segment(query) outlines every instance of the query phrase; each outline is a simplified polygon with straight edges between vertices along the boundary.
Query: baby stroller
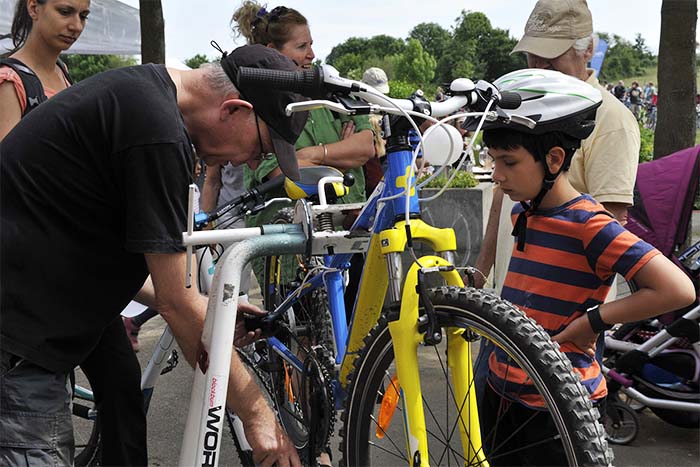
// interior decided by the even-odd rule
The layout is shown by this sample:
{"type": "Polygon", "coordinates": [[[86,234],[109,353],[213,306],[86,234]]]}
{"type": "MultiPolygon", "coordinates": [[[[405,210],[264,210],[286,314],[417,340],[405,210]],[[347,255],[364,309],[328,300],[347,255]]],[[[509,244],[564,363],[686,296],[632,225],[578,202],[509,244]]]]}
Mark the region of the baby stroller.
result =
{"type": "MultiPolygon", "coordinates": [[[[626,444],[634,440],[639,430],[639,422],[635,410],[643,410],[646,406],[661,419],[673,425],[685,428],[700,428],[700,306],[697,300],[694,305],[645,321],[626,324],[606,334],[605,343],[606,349],[603,370],[606,376],[609,393],[605,421],[606,430],[610,443],[626,444]]],[[[639,166],[635,191],[635,206],[630,209],[627,228],[641,238],[652,244],[682,268],[694,282],[697,292],[700,282],[700,241],[678,255],[675,250],[685,243],[700,176],[700,145],[639,166]]],[[[631,292],[636,291],[635,283],[629,283],[631,292]]]]}

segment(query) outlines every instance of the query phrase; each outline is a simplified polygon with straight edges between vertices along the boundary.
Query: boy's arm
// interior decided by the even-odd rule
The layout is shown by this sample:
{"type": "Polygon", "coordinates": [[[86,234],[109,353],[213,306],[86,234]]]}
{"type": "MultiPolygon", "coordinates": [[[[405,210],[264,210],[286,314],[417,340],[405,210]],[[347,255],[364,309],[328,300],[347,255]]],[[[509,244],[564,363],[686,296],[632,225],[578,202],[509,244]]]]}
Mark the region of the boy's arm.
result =
{"type": "MultiPolygon", "coordinates": [[[[637,292],[619,300],[599,305],[600,316],[604,323],[613,324],[639,321],[687,306],[696,299],[695,289],[691,281],[679,268],[663,255],[658,254],[650,260],[632,277],[639,287],[637,292]]],[[[571,322],[563,331],[552,338],[556,343],[571,342],[592,357],[595,352],[595,341],[597,336],[593,332],[586,314],[571,322]]]]}
{"type": "Polygon", "coordinates": [[[496,256],[499,225],[504,193],[498,186],[494,190],[491,208],[489,214],[487,225],[480,249],[479,254],[475,263],[475,268],[482,273],[474,275],[474,280],[476,288],[481,288],[485,286],[486,279],[494,265],[496,256]]]}

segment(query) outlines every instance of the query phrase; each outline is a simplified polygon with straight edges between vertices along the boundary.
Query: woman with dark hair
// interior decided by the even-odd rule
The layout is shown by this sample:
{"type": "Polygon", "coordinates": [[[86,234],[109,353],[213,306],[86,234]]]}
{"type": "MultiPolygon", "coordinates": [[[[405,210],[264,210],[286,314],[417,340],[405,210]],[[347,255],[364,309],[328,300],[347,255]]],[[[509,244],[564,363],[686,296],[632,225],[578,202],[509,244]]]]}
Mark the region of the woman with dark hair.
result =
{"type": "Polygon", "coordinates": [[[42,96],[50,97],[71,84],[65,68],[58,59],[59,54],[70,48],[82,33],[89,13],[90,0],[19,0],[16,5],[15,12],[11,28],[11,36],[14,47],[5,56],[11,63],[3,63],[0,67],[0,131],[0,141],[32,107],[39,103],[36,96],[27,96],[20,73],[29,73],[30,79],[39,80],[43,88],[42,96]],[[32,103],[28,102],[28,97],[33,97],[32,103]]]}
{"type": "MultiPolygon", "coordinates": [[[[0,63],[0,143],[16,124],[35,107],[72,84],[68,72],[59,59],[59,54],[69,49],[82,33],[89,14],[90,0],[18,0],[10,34],[14,47],[0,63]]],[[[101,439],[101,465],[147,465],[146,432],[146,421],[140,384],[140,366],[131,348],[121,318],[117,318],[103,332],[98,344],[81,366],[92,387],[100,415],[99,419],[101,439]]],[[[25,449],[12,448],[13,455],[22,460],[25,449]]],[[[47,441],[56,444],[73,442],[72,434],[69,439],[56,439],[47,441]]],[[[70,465],[72,460],[62,459],[61,463],[70,465]]],[[[2,417],[14,415],[8,412],[2,417]]]]}

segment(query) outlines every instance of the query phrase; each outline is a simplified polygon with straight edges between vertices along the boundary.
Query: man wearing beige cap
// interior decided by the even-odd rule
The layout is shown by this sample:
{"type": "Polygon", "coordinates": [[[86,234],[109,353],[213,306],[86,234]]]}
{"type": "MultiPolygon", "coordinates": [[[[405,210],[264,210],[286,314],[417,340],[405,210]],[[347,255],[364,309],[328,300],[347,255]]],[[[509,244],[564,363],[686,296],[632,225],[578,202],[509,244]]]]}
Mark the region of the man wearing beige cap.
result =
{"type": "Polygon", "coordinates": [[[373,87],[379,91],[384,94],[389,94],[389,87],[388,78],[384,70],[380,68],[376,67],[371,67],[366,70],[363,75],[362,82],[367,84],[373,87]]]}
{"type": "MultiPolygon", "coordinates": [[[[640,141],[639,127],[632,113],[599,83],[594,71],[586,67],[594,52],[597,37],[593,34],[592,17],[585,0],[539,0],[526,23],[524,35],[512,51],[526,53],[529,68],[552,69],[583,80],[601,91],[603,101],[597,112],[595,129],[574,155],[569,173],[569,180],[577,191],[590,194],[621,222],[625,221],[627,208],[633,204],[633,191],[637,170],[640,141]]],[[[511,257],[513,242],[510,216],[513,203],[500,189],[495,189],[491,208],[481,250],[475,266],[487,276],[493,267],[492,285],[500,292],[511,257]]],[[[613,287],[610,296],[614,298],[617,290],[613,287]]],[[[478,286],[485,281],[475,278],[478,286]]]]}

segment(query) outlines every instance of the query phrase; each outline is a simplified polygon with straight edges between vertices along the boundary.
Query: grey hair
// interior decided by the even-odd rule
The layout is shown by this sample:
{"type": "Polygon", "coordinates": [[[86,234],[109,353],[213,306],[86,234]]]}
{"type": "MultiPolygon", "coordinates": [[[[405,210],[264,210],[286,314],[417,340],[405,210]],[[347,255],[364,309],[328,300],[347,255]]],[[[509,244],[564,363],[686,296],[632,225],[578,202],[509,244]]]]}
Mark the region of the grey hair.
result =
{"type": "Polygon", "coordinates": [[[586,53],[592,45],[592,50],[594,53],[597,47],[599,38],[597,34],[594,33],[590,35],[583,38],[577,39],[572,46],[576,52],[577,55],[582,56],[586,53]]]}
{"type": "Polygon", "coordinates": [[[237,89],[223,69],[220,63],[215,62],[213,63],[206,63],[201,65],[200,69],[204,70],[204,77],[211,90],[218,95],[225,96],[229,95],[233,93],[238,93],[237,89]]]}

